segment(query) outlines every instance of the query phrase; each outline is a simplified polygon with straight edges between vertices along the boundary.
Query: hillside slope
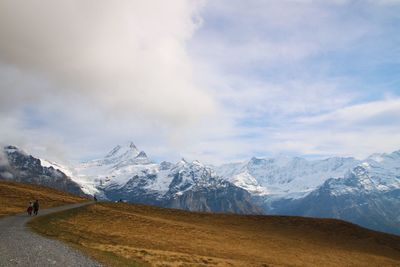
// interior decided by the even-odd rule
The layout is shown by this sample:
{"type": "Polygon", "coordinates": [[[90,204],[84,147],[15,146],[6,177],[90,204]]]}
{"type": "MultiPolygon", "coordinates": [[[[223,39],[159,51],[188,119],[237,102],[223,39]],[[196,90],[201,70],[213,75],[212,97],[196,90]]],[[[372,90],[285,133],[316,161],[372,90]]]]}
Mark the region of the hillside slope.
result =
{"type": "Polygon", "coordinates": [[[39,200],[41,208],[46,208],[87,201],[88,199],[46,187],[15,182],[5,181],[0,181],[0,217],[13,214],[20,213],[25,211],[29,202],[29,201],[37,199],[39,200]]]}
{"type": "Polygon", "coordinates": [[[33,184],[48,187],[82,196],[86,196],[82,190],[81,186],[75,182],[63,172],[58,169],[48,165],[48,162],[43,161],[28,154],[24,151],[14,146],[10,146],[0,147],[0,180],[12,181],[33,184]]]}
{"type": "Polygon", "coordinates": [[[305,266],[400,266],[400,237],[368,230],[346,222],[330,219],[317,219],[297,217],[197,213],[149,206],[118,203],[101,203],[59,214],[55,217],[40,217],[30,224],[38,232],[72,243],[101,261],[112,266],[124,266],[136,263],[154,266],[305,266]]]}

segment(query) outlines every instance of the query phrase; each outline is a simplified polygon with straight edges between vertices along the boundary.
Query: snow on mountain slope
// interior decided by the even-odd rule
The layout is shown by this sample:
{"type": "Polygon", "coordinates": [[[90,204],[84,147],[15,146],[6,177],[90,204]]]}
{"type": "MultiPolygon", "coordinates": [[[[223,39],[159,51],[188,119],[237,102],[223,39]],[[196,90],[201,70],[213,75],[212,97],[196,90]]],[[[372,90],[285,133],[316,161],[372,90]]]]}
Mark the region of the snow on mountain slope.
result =
{"type": "Polygon", "coordinates": [[[111,200],[117,200],[122,199],[132,202],[198,211],[250,213],[259,213],[263,212],[252,203],[250,193],[219,177],[214,170],[198,161],[187,162],[183,159],[175,164],[167,162],[157,164],[151,161],[143,151],[139,151],[132,142],[123,146],[119,145],[112,150],[103,158],[82,163],[75,167],[74,177],[79,180],[81,185],[96,193],[100,197],[111,200]]]}
{"type": "Polygon", "coordinates": [[[99,188],[104,188],[108,186],[121,187],[127,183],[133,176],[140,176],[144,174],[153,174],[158,172],[158,165],[152,162],[143,151],[139,151],[135,145],[131,142],[123,146],[119,145],[113,149],[103,158],[98,159],[85,162],[74,167],[74,176],[80,183],[94,192],[101,193],[99,188]]]}
{"type": "Polygon", "coordinates": [[[375,154],[369,157],[364,161],[346,174],[342,181],[332,181],[330,185],[332,186],[331,195],[341,195],[348,194],[351,190],[368,194],[370,193],[379,194],[396,190],[400,190],[400,151],[396,151],[389,154],[375,154]],[[352,183],[347,182],[352,180],[352,183]]]}
{"type": "Polygon", "coordinates": [[[381,154],[375,154],[369,157],[358,166],[362,169],[362,175],[358,173],[358,176],[368,176],[375,189],[381,191],[387,191],[395,189],[400,189],[400,150],[389,154],[385,153],[381,154]]]}
{"type": "Polygon", "coordinates": [[[82,189],[86,194],[102,196],[103,192],[100,189],[107,186],[122,186],[134,176],[139,175],[144,172],[148,173],[157,172],[158,166],[149,160],[145,152],[139,150],[131,141],[125,145],[118,145],[113,149],[103,158],[93,160],[77,164],[65,165],[44,159],[41,160],[43,166],[52,167],[63,172],[71,178],[75,182],[81,185],[82,189]]]}
{"type": "Polygon", "coordinates": [[[194,161],[190,163],[183,159],[171,168],[169,175],[173,177],[172,183],[170,185],[170,192],[174,194],[181,194],[186,191],[191,190],[195,187],[200,188],[204,188],[211,189],[219,187],[226,187],[226,181],[221,178],[217,176],[214,170],[206,166],[198,161],[194,161]]]}
{"type": "Polygon", "coordinates": [[[261,197],[258,199],[266,212],[273,214],[297,215],[301,216],[324,217],[337,218],[347,220],[364,226],[373,229],[393,233],[400,234],[400,212],[399,208],[400,202],[400,150],[389,154],[375,154],[358,164],[346,173],[343,177],[327,179],[323,184],[303,198],[295,199],[276,199],[265,197],[261,197]]]}
{"type": "Polygon", "coordinates": [[[39,159],[14,146],[9,145],[4,147],[0,147],[0,155],[5,158],[0,166],[0,179],[10,180],[20,182],[35,184],[45,186],[80,195],[84,195],[87,193],[81,188],[80,184],[71,179],[67,173],[62,171],[66,169],[65,168],[44,160],[39,159]]]}
{"type": "Polygon", "coordinates": [[[383,190],[390,188],[399,188],[400,186],[397,178],[399,174],[400,151],[387,154],[374,154],[362,161],[351,158],[334,157],[322,160],[307,160],[299,157],[253,158],[246,162],[226,164],[218,167],[207,167],[196,160],[190,163],[183,160],[175,164],[167,162],[157,164],[151,161],[143,151],[138,150],[134,144],[130,142],[123,146],[119,145],[110,151],[105,157],[80,164],[72,167],[68,167],[50,161],[42,160],[44,166],[51,166],[65,173],[74,181],[80,184],[85,193],[92,194],[100,194],[108,188],[121,188],[135,177],[141,181],[141,189],[161,195],[171,192],[171,186],[177,174],[181,174],[180,188],[188,189],[195,185],[212,186],[216,184],[210,180],[221,180],[220,177],[249,192],[255,196],[265,196],[277,198],[301,198],[315,190],[330,178],[337,178],[344,179],[358,165],[367,171],[374,187],[383,190]]]}
{"type": "Polygon", "coordinates": [[[389,154],[373,154],[350,170],[340,179],[334,179],[329,182],[331,194],[337,196],[346,194],[359,192],[368,193],[377,193],[400,189],[400,151],[396,151],[389,154]]]}
{"type": "MultiPolygon", "coordinates": [[[[132,202],[198,211],[250,213],[252,214],[265,212],[269,214],[340,218],[375,229],[399,234],[400,216],[398,209],[400,202],[400,150],[392,153],[374,154],[364,160],[349,158],[334,157],[322,160],[307,160],[299,157],[253,158],[246,162],[226,164],[218,167],[207,166],[198,161],[187,162],[183,159],[177,163],[163,162],[159,164],[152,162],[143,151],[138,150],[132,142],[122,146],[117,146],[102,158],[69,167],[49,161],[41,160],[43,166],[62,171],[81,187],[85,193],[95,194],[106,199],[113,200],[125,199],[132,202]]],[[[21,155],[20,163],[22,167],[31,161],[21,155]]],[[[15,153],[16,149],[10,146],[7,151],[11,154],[15,153]]]]}
{"type": "Polygon", "coordinates": [[[349,170],[360,162],[353,158],[342,158],[336,157],[323,160],[315,160],[311,161],[297,157],[292,158],[286,157],[271,158],[265,159],[253,157],[251,160],[241,163],[226,164],[216,168],[217,173],[234,184],[247,190],[255,195],[273,195],[290,197],[294,198],[301,197],[314,190],[326,180],[330,178],[341,177],[349,170]]]}
{"type": "Polygon", "coordinates": [[[71,176],[72,175],[72,171],[67,167],[62,165],[59,163],[52,162],[45,159],[39,158],[43,167],[52,167],[61,171],[67,175],[67,176],[71,176]]]}
{"type": "Polygon", "coordinates": [[[148,191],[160,195],[164,195],[167,191],[170,193],[175,190],[174,194],[182,194],[184,191],[189,190],[194,186],[215,187],[217,178],[215,172],[198,161],[187,162],[183,159],[175,164],[165,162],[158,164],[151,161],[143,151],[139,152],[137,148],[132,142],[124,146],[119,145],[112,150],[103,158],[85,162],[75,167],[75,171],[73,175],[81,184],[91,188],[92,192],[98,192],[102,190],[107,190],[111,188],[114,190],[124,187],[129,181],[131,189],[133,185],[148,191]],[[179,175],[179,182],[175,179],[179,175]]]}
{"type": "Polygon", "coordinates": [[[88,179],[88,180],[83,179],[78,176],[75,169],[72,165],[68,166],[63,164],[54,162],[41,158],[40,159],[42,166],[47,167],[52,167],[57,170],[59,170],[67,175],[71,180],[80,185],[82,190],[85,194],[92,195],[99,194],[99,190],[96,188],[95,184],[92,180],[88,179]]]}

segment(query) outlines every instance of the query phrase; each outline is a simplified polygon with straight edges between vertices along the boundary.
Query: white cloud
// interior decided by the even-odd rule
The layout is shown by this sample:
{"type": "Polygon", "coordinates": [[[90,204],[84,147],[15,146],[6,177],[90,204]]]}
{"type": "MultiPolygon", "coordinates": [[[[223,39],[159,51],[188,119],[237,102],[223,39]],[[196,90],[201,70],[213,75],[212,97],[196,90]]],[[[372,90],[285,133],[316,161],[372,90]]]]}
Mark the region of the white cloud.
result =
{"type": "Polygon", "coordinates": [[[343,77],[330,74],[345,66],[332,66],[327,58],[318,62],[318,56],[346,52],[364,45],[367,37],[383,31],[379,20],[386,15],[372,2],[295,0],[269,1],[208,1],[203,9],[203,2],[195,1],[95,1],[5,0],[0,2],[0,140],[18,145],[36,155],[59,159],[80,159],[95,155],[100,155],[117,143],[132,139],[151,156],[158,159],[175,160],[181,156],[213,162],[280,153],[317,155],[348,154],[363,155],[370,152],[389,151],[400,145],[395,137],[396,123],[388,121],[391,113],[398,114],[398,100],[384,100],[363,104],[368,93],[349,76],[343,77]]]}
{"type": "Polygon", "coordinates": [[[388,99],[373,101],[367,103],[350,105],[333,111],[323,115],[313,116],[302,116],[298,118],[293,118],[277,128],[267,127],[258,130],[259,135],[258,139],[259,145],[275,153],[282,153],[299,155],[322,156],[355,156],[360,158],[364,158],[369,155],[376,152],[391,152],[400,148],[400,120],[400,100],[398,99],[388,99]]]}
{"type": "Polygon", "coordinates": [[[196,14],[201,5],[197,2],[181,0],[170,2],[156,0],[150,1],[124,1],[112,2],[103,0],[99,1],[10,1],[0,1],[0,62],[16,67],[16,79],[7,83],[18,82],[17,77],[25,76],[25,80],[33,75],[52,83],[43,91],[36,84],[18,89],[18,94],[13,92],[15,85],[2,84],[0,88],[2,96],[2,106],[22,102],[38,103],[46,93],[56,96],[88,97],[90,105],[104,110],[117,116],[128,113],[130,117],[141,117],[156,118],[175,125],[190,123],[193,119],[214,113],[215,105],[212,97],[194,84],[191,60],[185,51],[185,44],[198,26],[196,14]]]}
{"type": "Polygon", "coordinates": [[[0,144],[1,147],[0,152],[0,167],[8,166],[9,164],[8,159],[3,150],[3,145],[0,144]]]}
{"type": "Polygon", "coordinates": [[[400,4],[400,0],[370,0],[371,3],[374,3],[384,5],[396,5],[400,4]]]}
{"type": "MultiPolygon", "coordinates": [[[[321,54],[348,48],[367,34],[373,33],[376,29],[374,22],[369,20],[362,12],[348,13],[343,10],[351,8],[350,1],[300,1],[286,0],[256,1],[239,1],[235,0],[229,1],[210,1],[204,12],[213,22],[205,21],[205,26],[210,25],[210,31],[200,31],[200,37],[206,41],[193,42],[193,49],[201,58],[208,57],[216,62],[225,71],[243,72],[243,67],[252,68],[258,66],[271,67],[284,64],[288,68],[294,68],[293,64],[321,54]]],[[[305,71],[299,68],[295,71],[305,71]]]]}
{"type": "Polygon", "coordinates": [[[1,124],[0,137],[3,142],[18,145],[37,155],[53,158],[83,158],[96,153],[125,140],[133,140],[149,150],[159,151],[158,146],[168,147],[169,152],[173,151],[182,131],[191,136],[190,131],[196,131],[198,123],[219,111],[213,96],[204,88],[199,87],[195,80],[192,60],[186,51],[187,42],[201,23],[198,13],[203,1],[163,1],[159,0],[145,1],[59,1],[6,1],[0,1],[0,116],[1,124]]]}
{"type": "MultiPolygon", "coordinates": [[[[387,116],[390,114],[394,116],[389,119],[396,117],[400,118],[400,98],[395,98],[393,99],[387,99],[383,100],[364,103],[352,105],[347,107],[340,108],[326,114],[315,116],[305,118],[300,120],[299,122],[307,124],[316,124],[329,123],[338,125],[349,126],[360,123],[366,124],[366,122],[373,120],[382,115],[387,116]]],[[[383,121],[375,121],[379,124],[383,121]]],[[[392,124],[393,120],[389,123],[392,124]]]]}
{"type": "Polygon", "coordinates": [[[243,118],[250,116],[256,119],[261,116],[264,117],[274,117],[278,119],[287,116],[306,114],[318,114],[322,112],[331,111],[344,106],[353,100],[357,94],[353,92],[348,92],[339,89],[334,81],[307,82],[302,80],[294,80],[286,82],[274,83],[253,82],[245,80],[234,79],[231,86],[217,92],[217,96],[230,104],[233,109],[240,110],[239,116],[243,118]]]}

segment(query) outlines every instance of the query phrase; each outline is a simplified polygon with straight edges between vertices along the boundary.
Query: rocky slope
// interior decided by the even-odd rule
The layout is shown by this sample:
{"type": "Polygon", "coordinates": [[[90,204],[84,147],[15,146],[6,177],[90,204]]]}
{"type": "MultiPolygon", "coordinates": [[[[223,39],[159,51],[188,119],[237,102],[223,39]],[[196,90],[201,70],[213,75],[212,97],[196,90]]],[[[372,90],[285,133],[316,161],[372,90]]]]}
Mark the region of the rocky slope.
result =
{"type": "Polygon", "coordinates": [[[228,212],[252,214],[262,212],[252,202],[250,194],[245,190],[221,178],[210,168],[197,161],[188,162],[183,159],[177,163],[164,162],[157,164],[151,161],[143,151],[139,151],[133,143],[122,146],[118,145],[103,158],[86,162],[76,167],[76,180],[86,187],[88,192],[93,192],[106,199],[113,200],[125,200],[131,202],[148,204],[194,211],[228,212]]]}
{"type": "Polygon", "coordinates": [[[80,186],[72,180],[63,172],[50,166],[50,167],[43,166],[41,160],[25,153],[25,152],[13,146],[5,146],[0,156],[0,179],[27,183],[45,186],[79,195],[85,195],[80,186]]]}
{"type": "Polygon", "coordinates": [[[234,184],[245,189],[256,196],[268,195],[269,196],[298,198],[306,195],[314,190],[329,178],[335,178],[343,176],[347,171],[359,163],[359,161],[353,158],[343,158],[337,157],[320,160],[309,161],[303,158],[296,157],[292,158],[287,157],[269,158],[266,159],[254,157],[247,162],[226,164],[216,168],[217,173],[234,184]]]}
{"type": "Polygon", "coordinates": [[[273,214],[282,214],[321,217],[338,218],[356,223],[372,229],[393,233],[400,234],[400,150],[389,154],[373,155],[349,171],[342,178],[332,178],[327,180],[320,186],[309,194],[302,198],[295,199],[287,198],[276,199],[266,197],[262,198],[258,198],[259,204],[263,206],[266,211],[273,214]]]}
{"type": "Polygon", "coordinates": [[[217,173],[237,186],[247,190],[252,194],[253,201],[268,214],[309,216],[318,217],[337,218],[353,222],[372,229],[400,234],[400,183],[400,150],[389,154],[374,154],[364,160],[357,160],[353,158],[343,158],[337,157],[320,160],[308,160],[301,158],[282,157],[265,159],[253,158],[246,162],[226,164],[216,168],[217,173]]]}

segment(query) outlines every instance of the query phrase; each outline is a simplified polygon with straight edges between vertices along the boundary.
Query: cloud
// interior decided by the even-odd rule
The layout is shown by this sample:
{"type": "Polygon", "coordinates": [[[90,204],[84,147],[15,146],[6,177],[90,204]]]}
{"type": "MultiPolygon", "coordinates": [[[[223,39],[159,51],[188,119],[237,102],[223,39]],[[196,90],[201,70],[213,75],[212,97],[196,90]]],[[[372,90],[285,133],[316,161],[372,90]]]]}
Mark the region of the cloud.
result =
{"type": "Polygon", "coordinates": [[[191,59],[186,52],[185,45],[199,25],[196,15],[201,6],[199,2],[181,0],[170,2],[156,0],[150,1],[118,1],[118,3],[103,0],[97,1],[39,1],[35,0],[21,1],[0,1],[0,61],[5,65],[1,75],[8,77],[0,86],[2,98],[0,104],[4,108],[12,108],[11,104],[42,103],[43,98],[50,95],[55,98],[87,98],[89,104],[96,108],[102,109],[110,116],[146,117],[175,125],[185,124],[205,115],[212,114],[216,108],[212,96],[194,84],[191,59]]]}
{"type": "Polygon", "coordinates": [[[224,118],[231,122],[214,138],[206,139],[199,148],[206,147],[209,152],[206,156],[222,154],[229,160],[253,156],[274,155],[281,153],[303,156],[355,155],[362,157],[374,152],[396,150],[400,145],[394,130],[398,128],[396,101],[398,90],[396,86],[389,87],[387,81],[395,76],[389,74],[395,70],[387,62],[397,62],[396,36],[396,13],[392,6],[372,1],[287,1],[213,1],[201,11],[205,21],[190,43],[190,48],[202,70],[207,73],[209,87],[214,89],[216,97],[224,104],[224,118]],[[391,97],[381,100],[388,93],[392,93],[391,97]],[[387,76],[380,76],[381,71],[387,76]],[[369,79],[374,79],[374,85],[369,79]]]}
{"type": "Polygon", "coordinates": [[[393,66],[398,60],[397,52],[396,1],[304,0],[239,1],[235,0],[197,1],[116,1],[62,1],[38,0],[18,1],[0,0],[0,140],[20,146],[35,155],[56,159],[85,159],[103,154],[117,143],[132,140],[153,158],[173,161],[183,156],[208,162],[216,162],[283,153],[298,155],[364,155],[371,152],[397,150],[400,145],[395,137],[398,123],[398,85],[393,66]]]}
{"type": "Polygon", "coordinates": [[[372,1],[372,0],[369,2],[378,4],[383,5],[399,5],[400,3],[400,1],[398,0],[382,0],[372,1]]]}
{"type": "Polygon", "coordinates": [[[300,123],[312,125],[321,124],[340,125],[343,127],[355,126],[359,125],[376,127],[383,124],[396,125],[400,125],[400,98],[390,98],[387,99],[353,105],[334,110],[333,112],[316,116],[312,116],[299,120],[300,123]],[[385,120],[386,117],[390,120],[385,120]]]}
{"type": "Polygon", "coordinates": [[[1,145],[0,154],[0,169],[1,167],[5,167],[9,166],[8,158],[6,154],[4,153],[3,149],[3,145],[0,144],[1,145]]]}
{"type": "Polygon", "coordinates": [[[267,82],[255,82],[236,78],[233,80],[232,85],[227,87],[216,94],[222,100],[229,103],[232,109],[239,110],[238,119],[248,119],[252,118],[257,119],[261,117],[272,119],[280,119],[283,117],[304,115],[305,114],[319,114],[322,112],[331,111],[344,106],[353,100],[358,95],[354,92],[347,92],[338,88],[336,81],[305,81],[300,79],[277,83],[267,82]]]}
{"type": "Polygon", "coordinates": [[[257,133],[255,140],[251,140],[254,144],[254,153],[265,151],[270,151],[270,155],[275,155],[281,153],[295,155],[305,155],[317,157],[336,156],[355,156],[361,159],[373,153],[380,152],[390,152],[399,149],[400,145],[399,133],[400,129],[399,117],[400,113],[400,102],[399,98],[389,98],[365,103],[349,105],[321,115],[313,116],[308,115],[291,118],[286,120],[284,124],[277,126],[257,128],[253,130],[257,133]],[[256,143],[259,146],[257,150],[256,143]]]}
{"type": "MultiPolygon", "coordinates": [[[[193,42],[193,50],[202,57],[209,57],[221,64],[225,71],[237,73],[243,72],[243,68],[283,66],[292,68],[296,66],[285,65],[306,60],[324,53],[331,52],[350,47],[358,40],[376,31],[376,27],[363,13],[364,6],[357,12],[352,13],[345,11],[352,9],[353,1],[295,1],[291,0],[251,1],[220,1],[211,1],[204,10],[205,24],[210,30],[199,30],[199,36],[207,42],[193,42]]],[[[304,71],[296,67],[295,71],[304,71]]]]}

